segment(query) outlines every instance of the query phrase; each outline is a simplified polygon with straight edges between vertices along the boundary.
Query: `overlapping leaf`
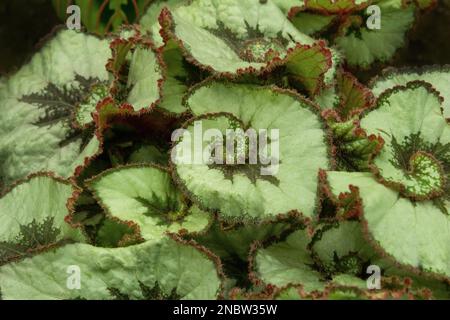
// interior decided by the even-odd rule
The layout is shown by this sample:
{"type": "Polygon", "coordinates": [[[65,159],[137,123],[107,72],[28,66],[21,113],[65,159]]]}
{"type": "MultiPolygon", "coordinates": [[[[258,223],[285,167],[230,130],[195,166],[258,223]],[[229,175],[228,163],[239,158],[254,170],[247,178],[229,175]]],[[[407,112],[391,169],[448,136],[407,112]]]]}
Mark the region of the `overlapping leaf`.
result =
{"type": "Polygon", "coordinates": [[[430,83],[439,93],[442,98],[444,98],[444,102],[442,106],[444,116],[449,119],[450,115],[450,87],[448,84],[450,81],[450,66],[435,66],[433,67],[399,69],[388,69],[383,72],[381,76],[374,78],[371,82],[371,88],[374,95],[378,96],[386,90],[398,85],[405,85],[409,82],[418,80],[430,83]]]}
{"type": "Polygon", "coordinates": [[[80,231],[72,228],[63,220],[67,213],[66,202],[74,190],[68,182],[56,179],[49,175],[39,174],[33,176],[17,185],[0,199],[0,218],[2,222],[0,233],[0,265],[13,259],[21,259],[34,252],[68,241],[84,241],[84,237],[80,231]]]}
{"type": "Polygon", "coordinates": [[[182,230],[189,232],[199,232],[209,224],[210,216],[195,206],[190,206],[175,187],[168,172],[163,169],[153,166],[136,165],[117,168],[103,173],[88,182],[88,186],[108,213],[125,221],[132,221],[139,226],[142,237],[147,240],[162,238],[166,231],[175,232],[182,230]]]}
{"type": "Polygon", "coordinates": [[[163,78],[163,73],[160,58],[153,48],[153,44],[139,35],[139,33],[126,38],[120,38],[116,39],[110,44],[113,52],[112,57],[108,62],[107,68],[114,76],[115,80],[111,92],[114,98],[120,103],[130,104],[134,111],[139,111],[153,107],[160,99],[160,89],[163,78]]]}
{"type": "Polygon", "coordinates": [[[289,73],[293,74],[293,82],[303,85],[306,90],[312,94],[317,94],[324,82],[324,77],[327,72],[332,76],[334,70],[330,69],[332,62],[332,52],[321,42],[316,42],[311,38],[299,32],[288,22],[286,18],[271,1],[260,2],[255,0],[245,2],[233,0],[225,3],[208,0],[197,0],[186,6],[181,6],[172,11],[163,10],[160,19],[165,42],[174,41],[183,51],[187,60],[209,71],[223,75],[234,76],[250,73],[257,74],[267,72],[278,66],[285,66],[289,73]]]}
{"type": "Polygon", "coordinates": [[[21,261],[0,267],[0,285],[3,299],[109,299],[118,298],[143,299],[147,291],[158,287],[158,294],[164,296],[174,295],[183,299],[215,299],[220,291],[220,281],[215,264],[203,253],[188,245],[181,243],[169,238],[160,240],[150,241],[138,245],[121,248],[100,248],[85,244],[70,244],[21,261]],[[79,288],[77,289],[78,280],[74,277],[79,277],[79,288]]]}
{"type": "Polygon", "coordinates": [[[104,67],[109,55],[108,43],[95,37],[66,30],[59,32],[50,40],[43,47],[33,58],[16,73],[8,78],[0,90],[0,108],[2,115],[0,122],[0,144],[1,174],[8,183],[40,170],[47,170],[55,172],[64,177],[72,176],[75,168],[84,163],[84,158],[97,152],[99,143],[93,135],[76,128],[74,115],[77,105],[82,102],[92,85],[102,83],[108,80],[108,75],[104,67]]]}
{"type": "Polygon", "coordinates": [[[313,105],[309,102],[289,92],[274,88],[267,88],[248,85],[216,83],[209,83],[194,90],[187,100],[188,105],[195,116],[186,126],[187,134],[177,141],[172,151],[172,160],[175,164],[176,180],[200,207],[220,212],[223,217],[229,219],[259,219],[270,218],[282,213],[296,211],[310,217],[315,213],[318,169],[329,167],[327,135],[313,105]],[[263,152],[264,158],[259,153],[259,161],[252,165],[249,158],[244,164],[238,164],[234,154],[229,154],[235,164],[210,164],[203,160],[203,150],[212,154],[215,144],[212,137],[200,141],[197,132],[201,125],[204,133],[207,129],[215,129],[225,136],[226,130],[240,128],[244,131],[251,128],[257,131],[267,130],[260,138],[265,136],[266,141],[258,146],[258,152],[263,152]]]}

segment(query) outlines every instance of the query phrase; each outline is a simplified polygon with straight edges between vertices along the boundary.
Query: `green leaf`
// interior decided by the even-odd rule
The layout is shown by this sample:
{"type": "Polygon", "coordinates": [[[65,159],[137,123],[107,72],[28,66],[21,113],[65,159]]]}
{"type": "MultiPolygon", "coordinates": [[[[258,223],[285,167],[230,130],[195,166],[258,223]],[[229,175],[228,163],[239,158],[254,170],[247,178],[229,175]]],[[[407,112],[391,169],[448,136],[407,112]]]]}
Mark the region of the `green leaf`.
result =
{"type": "Polygon", "coordinates": [[[187,63],[179,47],[173,40],[168,40],[162,48],[162,57],[166,67],[165,81],[162,86],[162,100],[160,106],[161,108],[177,115],[187,111],[182,101],[189,87],[191,75],[188,70],[186,65],[187,63]]]}
{"type": "Polygon", "coordinates": [[[318,103],[322,102],[326,106],[332,106],[324,111],[323,115],[327,120],[328,125],[332,131],[333,135],[334,152],[337,168],[341,170],[354,171],[367,170],[370,161],[383,145],[382,139],[374,135],[368,136],[364,131],[359,128],[359,123],[358,118],[362,112],[371,107],[374,103],[374,97],[370,90],[364,86],[352,75],[342,70],[337,73],[336,82],[336,86],[334,90],[327,90],[320,96],[316,99],[318,103]]]}
{"type": "Polygon", "coordinates": [[[81,102],[92,84],[109,80],[104,66],[109,56],[108,43],[95,37],[67,30],[58,32],[33,58],[16,73],[8,78],[0,89],[0,111],[2,115],[0,122],[0,156],[1,164],[0,171],[7,183],[22,178],[31,173],[42,170],[52,171],[64,177],[70,177],[77,166],[82,165],[86,156],[93,155],[97,150],[92,146],[99,141],[86,144],[93,136],[76,128],[73,123],[73,114],[77,105],[81,102]],[[87,144],[91,150],[84,149],[87,144]]]}
{"type": "Polygon", "coordinates": [[[118,288],[121,293],[132,299],[142,299],[145,295],[140,284],[153,288],[157,282],[163,293],[168,294],[175,292],[183,299],[215,299],[220,291],[221,282],[214,262],[203,253],[192,247],[169,238],[165,238],[157,241],[148,241],[142,244],[121,248],[99,248],[84,244],[70,244],[21,261],[0,267],[0,284],[3,299],[72,299],[76,298],[93,299],[111,299],[117,297],[109,288],[118,288]],[[75,266],[80,272],[80,289],[74,289],[69,285],[76,275],[70,270],[75,266]]]}
{"type": "Polygon", "coordinates": [[[337,168],[340,170],[349,171],[364,171],[368,170],[372,159],[375,155],[379,153],[384,143],[381,137],[373,135],[368,136],[364,131],[359,128],[358,123],[356,119],[351,119],[345,122],[339,122],[330,117],[328,120],[328,124],[333,134],[334,154],[337,168]]]}
{"type": "Polygon", "coordinates": [[[272,0],[272,2],[276,4],[287,16],[291,10],[296,8],[300,8],[304,6],[305,1],[303,0],[272,0]]]}
{"type": "Polygon", "coordinates": [[[172,11],[164,10],[160,16],[165,42],[174,41],[179,45],[185,55],[187,60],[206,70],[226,76],[233,77],[243,74],[260,74],[271,71],[275,67],[288,64],[287,68],[297,80],[301,80],[303,84],[311,94],[316,94],[320,90],[326,72],[334,72],[334,69],[330,69],[332,52],[320,42],[316,42],[311,38],[301,33],[296,29],[270,0],[262,3],[256,0],[244,2],[235,0],[230,1],[227,5],[226,10],[222,10],[220,4],[210,1],[193,1],[189,6],[182,6],[172,11]]]}
{"type": "Polygon", "coordinates": [[[402,282],[401,287],[407,286],[406,283],[411,283],[409,292],[418,295],[423,291],[428,289],[432,289],[434,299],[435,298],[449,297],[450,289],[442,279],[427,275],[420,275],[416,272],[407,268],[403,268],[390,259],[382,256],[374,247],[368,238],[364,224],[359,221],[340,221],[337,223],[324,225],[319,228],[314,237],[312,249],[317,258],[322,269],[329,274],[332,279],[332,285],[335,286],[358,288],[363,290],[367,289],[366,281],[370,275],[365,268],[371,265],[379,266],[382,274],[381,290],[371,291],[379,294],[383,291],[397,290],[391,283],[397,278],[398,282],[402,282]],[[352,260],[358,262],[358,267],[359,273],[349,274],[349,271],[354,269],[350,263],[352,260]]]}
{"type": "Polygon", "coordinates": [[[370,86],[374,95],[378,96],[386,90],[394,87],[398,85],[405,85],[409,82],[419,80],[424,81],[429,83],[439,92],[440,96],[444,98],[443,113],[446,118],[450,118],[450,87],[448,84],[450,81],[450,66],[434,66],[430,67],[415,68],[393,69],[387,69],[383,71],[382,75],[373,79],[370,86]]]}
{"type": "Polygon", "coordinates": [[[139,226],[131,222],[123,222],[118,219],[107,217],[109,218],[104,219],[98,229],[95,241],[95,243],[97,246],[110,248],[123,247],[139,243],[143,240],[140,234],[139,226]]]}
{"type": "Polygon", "coordinates": [[[158,165],[163,166],[168,166],[168,154],[167,154],[159,148],[154,145],[150,144],[143,144],[135,149],[130,155],[127,162],[129,164],[149,163],[158,165]]]}
{"type": "MultiPolygon", "coordinates": [[[[175,165],[177,180],[200,207],[219,212],[224,219],[266,219],[291,211],[300,212],[309,217],[313,216],[315,211],[318,169],[329,167],[327,136],[316,110],[310,103],[288,91],[272,88],[214,82],[195,89],[186,101],[196,118],[187,123],[185,133],[187,138],[177,142],[172,150],[172,161],[175,165]],[[267,157],[260,157],[253,165],[248,158],[244,164],[230,163],[222,159],[224,164],[209,165],[203,158],[202,149],[206,152],[214,152],[215,142],[206,138],[204,142],[198,137],[194,143],[195,132],[201,127],[204,133],[208,129],[217,129],[224,135],[227,129],[240,129],[268,130],[260,135],[259,151],[268,152],[267,157]]],[[[232,152],[228,152],[230,160],[237,159],[232,152]]]]}
{"type": "Polygon", "coordinates": [[[282,219],[268,223],[261,224],[253,223],[241,225],[230,229],[225,229],[219,222],[215,222],[207,232],[196,235],[192,237],[198,243],[205,246],[223,259],[238,258],[244,261],[247,260],[251,245],[256,241],[263,241],[269,238],[279,236],[291,228],[295,222],[293,217],[293,221],[286,220],[282,219]]]}
{"type": "Polygon", "coordinates": [[[291,285],[302,285],[304,292],[310,292],[324,289],[325,283],[321,280],[322,275],[313,268],[313,262],[309,252],[308,245],[311,240],[306,229],[296,231],[287,237],[285,241],[279,242],[264,248],[258,250],[254,259],[254,266],[255,276],[266,284],[271,284],[280,287],[291,285]]]}
{"type": "Polygon", "coordinates": [[[265,241],[268,239],[277,238],[301,224],[297,216],[292,217],[282,218],[266,223],[256,223],[242,224],[228,226],[224,225],[219,221],[214,222],[208,231],[198,234],[194,234],[191,238],[200,244],[204,246],[220,257],[225,273],[227,277],[236,281],[236,286],[242,287],[249,286],[248,267],[248,259],[252,244],[256,241],[265,241]]]}
{"type": "Polygon", "coordinates": [[[208,226],[210,215],[194,206],[190,208],[185,204],[181,194],[175,187],[167,171],[151,165],[136,165],[117,168],[104,172],[86,183],[104,209],[111,215],[124,221],[132,221],[140,227],[142,237],[147,240],[162,238],[165,232],[177,232],[184,229],[188,232],[198,232],[208,226]]]}
{"type": "Polygon", "coordinates": [[[332,0],[334,1],[326,0],[305,0],[305,8],[312,11],[317,12],[324,14],[343,14],[356,11],[361,10],[368,6],[370,3],[370,1],[364,0],[332,0]]]}
{"type": "Polygon", "coordinates": [[[375,3],[381,8],[381,28],[372,30],[367,28],[365,19],[358,16],[354,16],[345,24],[341,26],[341,34],[335,39],[335,43],[341,48],[349,64],[360,66],[365,68],[376,61],[385,62],[391,58],[397,50],[404,45],[407,31],[411,28],[414,21],[414,6],[401,7],[400,1],[386,1],[382,0],[375,3]]]}
{"type": "Polygon", "coordinates": [[[337,86],[340,99],[340,103],[336,110],[343,121],[349,120],[355,116],[355,115],[359,115],[362,111],[371,107],[374,101],[374,97],[371,91],[363,85],[352,75],[344,71],[342,71],[337,73],[337,86]]]}
{"type": "Polygon", "coordinates": [[[361,119],[361,127],[369,134],[380,134],[384,140],[385,144],[379,155],[374,159],[374,172],[381,177],[383,182],[401,192],[404,196],[418,200],[438,198],[446,199],[450,196],[447,184],[447,175],[449,171],[450,143],[450,129],[441,111],[441,105],[442,101],[438,94],[429,84],[422,82],[410,82],[405,87],[399,86],[387,91],[378,98],[377,108],[361,119]]]}
{"type": "Polygon", "coordinates": [[[291,78],[292,86],[297,87],[302,86],[313,96],[319,93],[325,80],[321,80],[324,76],[328,69],[330,69],[332,62],[332,54],[323,45],[307,46],[298,45],[291,50],[288,50],[286,58],[284,59],[286,68],[286,73],[291,78]]]}
{"type": "Polygon", "coordinates": [[[112,53],[112,57],[109,61],[107,67],[109,71],[113,74],[115,79],[111,91],[114,98],[120,103],[125,103],[130,104],[135,111],[140,111],[144,109],[149,109],[157,103],[160,99],[160,88],[163,77],[162,67],[160,63],[160,58],[154,50],[153,45],[149,42],[138,36],[132,36],[131,38],[125,39],[117,39],[111,43],[112,53]]]}
{"type": "Polygon", "coordinates": [[[450,277],[450,262],[448,254],[450,250],[449,216],[444,214],[429,201],[425,201],[413,203],[408,199],[400,196],[399,193],[377,182],[370,173],[328,172],[328,179],[331,191],[335,196],[348,191],[348,186],[352,185],[358,188],[363,205],[363,217],[367,230],[375,245],[383,250],[400,264],[413,267],[425,272],[432,272],[446,277],[450,277]]]}
{"type": "Polygon", "coordinates": [[[67,214],[66,201],[72,196],[73,188],[69,183],[43,174],[37,174],[18,184],[0,199],[0,218],[2,222],[0,226],[0,264],[14,258],[22,258],[28,256],[30,252],[41,250],[48,246],[67,241],[84,241],[84,237],[78,229],[74,229],[63,220],[67,214]]]}
{"type": "Polygon", "coordinates": [[[158,18],[163,8],[166,7],[172,10],[173,9],[187,2],[186,0],[156,0],[151,2],[145,13],[141,18],[139,22],[140,27],[143,33],[147,32],[150,36],[157,47],[161,47],[164,43],[162,38],[160,35],[160,31],[161,27],[159,23],[158,18]]]}
{"type": "MultiPolygon", "coordinates": [[[[335,275],[344,274],[355,277],[366,275],[365,274],[364,266],[368,266],[379,259],[378,255],[374,251],[363,236],[362,227],[360,221],[342,221],[334,225],[322,227],[319,234],[318,240],[314,242],[312,249],[317,256],[323,269],[328,273],[335,275]]],[[[340,278],[334,279],[334,282],[343,285],[347,285],[344,280],[343,275],[340,278]]],[[[350,283],[353,283],[353,278],[345,278],[350,279],[350,283]]]]}
{"type": "Polygon", "coordinates": [[[331,15],[327,15],[323,16],[311,13],[305,12],[300,12],[294,15],[296,16],[291,17],[291,21],[294,26],[300,31],[308,35],[313,35],[317,33],[321,32],[325,30],[334,22],[335,16],[331,15]]]}
{"type": "Polygon", "coordinates": [[[98,103],[108,96],[109,92],[108,87],[105,83],[95,83],[90,86],[89,92],[77,106],[76,109],[75,119],[77,123],[80,127],[84,127],[88,125],[93,122],[92,114],[95,110],[98,103]]]}

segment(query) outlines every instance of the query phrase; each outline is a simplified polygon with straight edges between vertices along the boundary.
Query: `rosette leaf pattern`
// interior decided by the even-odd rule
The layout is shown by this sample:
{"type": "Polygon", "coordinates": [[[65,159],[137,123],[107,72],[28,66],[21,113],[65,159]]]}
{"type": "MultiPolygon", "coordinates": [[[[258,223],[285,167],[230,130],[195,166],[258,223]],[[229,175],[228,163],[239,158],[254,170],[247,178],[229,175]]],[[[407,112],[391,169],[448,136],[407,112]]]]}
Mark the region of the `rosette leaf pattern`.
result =
{"type": "Polygon", "coordinates": [[[328,137],[317,111],[312,103],[291,92],[275,88],[213,82],[195,88],[187,99],[187,105],[195,116],[185,127],[186,133],[175,144],[172,150],[172,159],[175,169],[175,179],[197,204],[202,208],[218,211],[224,219],[265,219],[272,218],[279,214],[297,211],[309,217],[314,216],[317,200],[318,172],[319,168],[328,168],[331,164],[328,156],[329,148],[328,137]],[[240,129],[242,133],[252,127],[256,133],[265,130],[259,145],[259,160],[251,164],[250,158],[239,164],[234,150],[227,151],[226,158],[231,157],[229,164],[215,165],[203,160],[203,149],[208,156],[213,154],[218,141],[211,137],[194,141],[189,136],[196,137],[201,126],[205,132],[208,128],[217,128],[226,140],[226,130],[240,129]],[[274,110],[277,114],[276,118],[271,115],[274,110]]]}

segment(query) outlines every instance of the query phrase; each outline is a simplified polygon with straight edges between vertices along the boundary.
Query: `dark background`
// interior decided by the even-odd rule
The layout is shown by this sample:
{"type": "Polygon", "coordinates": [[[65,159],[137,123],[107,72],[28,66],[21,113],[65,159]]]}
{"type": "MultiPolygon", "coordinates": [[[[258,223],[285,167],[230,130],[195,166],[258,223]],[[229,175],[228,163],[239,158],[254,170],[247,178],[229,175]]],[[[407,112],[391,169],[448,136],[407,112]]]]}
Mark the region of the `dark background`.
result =
{"type": "MultiPolygon", "coordinates": [[[[61,23],[58,19],[54,11],[50,0],[0,0],[0,75],[10,73],[19,67],[31,56],[40,40],[46,35],[57,25],[61,23]]],[[[417,66],[435,64],[450,64],[450,0],[440,0],[437,8],[422,16],[411,33],[408,45],[397,52],[391,65],[398,66],[417,66]]],[[[351,70],[364,82],[380,71],[386,65],[375,65],[369,70],[351,70]]]]}

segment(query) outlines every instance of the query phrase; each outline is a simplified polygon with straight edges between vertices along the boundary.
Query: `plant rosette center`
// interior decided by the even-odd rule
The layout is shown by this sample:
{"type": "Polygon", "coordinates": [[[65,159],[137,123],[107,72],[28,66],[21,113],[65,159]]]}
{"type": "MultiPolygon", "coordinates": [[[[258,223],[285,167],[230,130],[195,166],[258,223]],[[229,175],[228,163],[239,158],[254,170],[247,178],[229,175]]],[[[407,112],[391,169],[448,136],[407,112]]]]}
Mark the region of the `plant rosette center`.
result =
{"type": "Polygon", "coordinates": [[[275,175],[279,164],[279,146],[278,142],[279,129],[260,129],[248,128],[240,121],[231,114],[223,113],[218,113],[196,118],[185,128],[180,130],[175,136],[180,135],[180,142],[172,152],[172,159],[175,163],[182,164],[206,165],[211,169],[216,169],[221,171],[227,179],[233,180],[234,174],[242,174],[254,182],[258,179],[267,179],[271,176],[275,175]]]}
{"type": "Polygon", "coordinates": [[[257,39],[252,39],[245,42],[244,43],[241,49],[240,55],[242,59],[251,62],[257,62],[262,63],[271,61],[275,57],[279,55],[286,50],[283,45],[280,41],[276,39],[260,38],[255,38],[257,39]]]}
{"type": "Polygon", "coordinates": [[[405,185],[404,195],[413,198],[422,198],[426,199],[441,196],[446,182],[446,178],[442,166],[437,159],[435,159],[432,155],[418,150],[409,160],[409,167],[410,171],[406,174],[411,180],[411,184],[405,185]]]}

